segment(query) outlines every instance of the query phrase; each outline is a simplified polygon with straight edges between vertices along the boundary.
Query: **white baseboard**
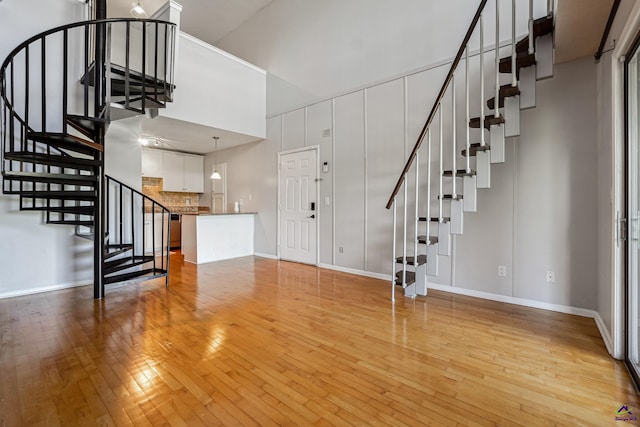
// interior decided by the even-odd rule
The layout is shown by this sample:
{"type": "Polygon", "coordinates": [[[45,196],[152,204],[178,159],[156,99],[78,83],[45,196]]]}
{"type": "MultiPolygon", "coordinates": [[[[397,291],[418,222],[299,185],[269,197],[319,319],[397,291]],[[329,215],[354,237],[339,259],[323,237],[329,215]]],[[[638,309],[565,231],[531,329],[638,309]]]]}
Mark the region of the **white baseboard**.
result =
{"type": "Polygon", "coordinates": [[[613,341],[609,331],[606,326],[603,320],[598,312],[596,312],[594,318],[599,331],[602,338],[609,354],[615,357],[613,350],[613,341]]]}
{"type": "Polygon", "coordinates": [[[462,288],[428,283],[428,288],[440,291],[468,296],[528,307],[541,309],[591,318],[595,318],[596,312],[592,310],[556,304],[541,302],[522,298],[518,298],[462,288]]]}
{"type": "Polygon", "coordinates": [[[391,276],[389,275],[379,273],[371,272],[343,267],[327,264],[319,263],[318,267],[331,270],[347,273],[378,279],[383,280],[391,281],[391,276]]]}
{"type": "Polygon", "coordinates": [[[278,257],[274,255],[270,254],[263,253],[259,252],[254,252],[254,256],[270,259],[274,260],[278,260],[278,257]]]}
{"type": "Polygon", "coordinates": [[[63,284],[57,285],[34,288],[27,289],[0,293],[0,299],[3,299],[17,297],[31,295],[41,293],[54,291],[67,289],[84,286],[90,285],[92,283],[82,282],[77,282],[75,283],[63,284]]]}

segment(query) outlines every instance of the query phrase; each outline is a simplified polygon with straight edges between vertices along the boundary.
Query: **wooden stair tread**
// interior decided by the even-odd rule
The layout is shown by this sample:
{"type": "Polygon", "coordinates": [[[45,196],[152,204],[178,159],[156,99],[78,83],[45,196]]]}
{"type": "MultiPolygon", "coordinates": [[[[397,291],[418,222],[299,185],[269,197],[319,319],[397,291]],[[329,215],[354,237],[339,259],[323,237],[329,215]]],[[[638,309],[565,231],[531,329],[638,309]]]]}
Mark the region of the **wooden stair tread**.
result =
{"type": "MultiPolygon", "coordinates": [[[[505,99],[511,97],[515,96],[520,95],[520,90],[518,86],[513,86],[510,84],[501,86],[499,93],[499,108],[504,108],[504,103],[505,99]]],[[[494,110],[495,108],[495,96],[487,101],[487,105],[489,109],[494,110]]]]}
{"type": "Polygon", "coordinates": [[[7,152],[4,156],[5,160],[20,161],[18,162],[40,164],[52,166],[56,166],[71,169],[91,170],[100,163],[99,161],[87,158],[81,158],[56,154],[25,152],[7,152]]]}
{"type": "Polygon", "coordinates": [[[25,191],[20,194],[21,198],[38,199],[46,199],[73,200],[92,201],[96,199],[96,194],[94,190],[89,191],[25,191]]]}
{"type": "MultiPolygon", "coordinates": [[[[476,156],[478,152],[482,152],[489,151],[490,149],[490,145],[486,143],[483,147],[480,143],[472,143],[470,146],[470,151],[469,155],[470,157],[474,157],[476,156]]],[[[466,149],[465,149],[461,151],[461,156],[466,156],[466,149]]]]}
{"type": "Polygon", "coordinates": [[[84,154],[93,154],[97,151],[101,152],[105,150],[102,145],[67,134],[63,133],[54,133],[30,132],[26,135],[30,140],[42,142],[61,149],[73,151],[84,154]]]}
{"type": "MultiPolygon", "coordinates": [[[[418,237],[418,243],[423,244],[427,244],[427,236],[423,235],[419,236],[418,237]]],[[[434,236],[430,236],[429,239],[429,245],[433,245],[438,243],[438,237],[434,236]]]]}
{"type": "MultiPolygon", "coordinates": [[[[503,116],[496,117],[492,114],[485,116],[485,121],[484,125],[485,129],[490,130],[490,126],[504,124],[505,120],[503,116]]],[[[477,117],[471,119],[469,123],[469,127],[479,129],[480,127],[481,117],[477,117]]]]}
{"type": "MultiPolygon", "coordinates": [[[[456,172],[456,177],[476,176],[476,171],[472,170],[468,173],[466,169],[458,169],[456,172]]],[[[451,170],[446,170],[443,172],[443,176],[448,177],[452,177],[453,175],[453,171],[451,170]]]]}
{"type": "Polygon", "coordinates": [[[3,176],[7,179],[21,181],[61,184],[76,185],[93,185],[97,182],[97,178],[92,175],[55,174],[35,172],[8,171],[3,173],[3,176]]]}
{"type": "Polygon", "coordinates": [[[66,122],[70,125],[75,129],[80,132],[87,137],[92,138],[97,130],[101,127],[105,127],[105,132],[110,123],[107,119],[100,117],[91,117],[76,115],[69,115],[69,113],[66,117],[66,122]]]}
{"type": "MultiPolygon", "coordinates": [[[[456,195],[454,198],[452,194],[445,194],[441,196],[443,200],[461,200],[463,199],[463,195],[456,195]]],[[[440,196],[438,196],[438,199],[440,199],[440,196]]]]}
{"type": "MultiPolygon", "coordinates": [[[[426,264],[427,260],[427,259],[426,255],[418,255],[418,262],[417,264],[420,265],[426,264]]],[[[415,256],[409,256],[405,259],[407,259],[407,265],[416,265],[416,259],[415,256]]],[[[397,257],[396,259],[396,263],[400,263],[401,264],[403,263],[404,257],[397,257]]]]}
{"type": "MultiPolygon", "coordinates": [[[[522,53],[516,56],[516,71],[518,78],[520,69],[529,67],[536,64],[536,59],[535,54],[522,53]]],[[[499,69],[500,73],[512,73],[512,60],[511,56],[500,59],[499,69]]]]}
{"type": "MultiPolygon", "coordinates": [[[[553,19],[552,15],[534,20],[534,24],[533,29],[534,39],[545,35],[550,34],[554,31],[553,19]]],[[[528,52],[529,46],[529,36],[527,35],[516,44],[516,53],[524,53],[528,52]]]]}
{"type": "Polygon", "coordinates": [[[144,280],[148,280],[160,277],[164,277],[167,273],[166,270],[150,268],[138,271],[118,274],[109,276],[104,278],[104,284],[110,284],[132,280],[137,279],[144,280]]]}
{"type": "MultiPolygon", "coordinates": [[[[431,217],[430,220],[430,222],[440,222],[440,218],[438,217],[431,217]]],[[[419,221],[423,222],[427,222],[427,217],[419,217],[419,221]]],[[[443,217],[443,223],[450,222],[450,218],[448,217],[443,217]]]]}
{"type": "Polygon", "coordinates": [[[403,271],[398,271],[400,272],[396,272],[396,285],[403,286],[407,286],[412,284],[415,283],[415,273],[411,271],[406,271],[405,274],[405,280],[406,280],[405,284],[402,283],[403,271]]]}

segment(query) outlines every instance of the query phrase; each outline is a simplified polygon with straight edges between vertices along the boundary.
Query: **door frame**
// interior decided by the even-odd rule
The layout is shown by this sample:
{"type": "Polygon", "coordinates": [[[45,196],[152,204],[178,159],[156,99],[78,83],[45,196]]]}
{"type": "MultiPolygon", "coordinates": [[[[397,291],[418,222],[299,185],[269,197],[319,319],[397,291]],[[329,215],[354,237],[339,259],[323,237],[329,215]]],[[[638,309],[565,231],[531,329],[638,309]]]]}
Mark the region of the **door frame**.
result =
{"type": "Polygon", "coordinates": [[[278,152],[277,163],[277,233],[277,249],[276,254],[278,259],[281,259],[281,183],[281,165],[282,157],[290,154],[294,154],[309,151],[315,151],[316,155],[316,175],[315,179],[316,195],[316,208],[315,212],[316,218],[315,224],[316,244],[316,253],[315,266],[319,266],[320,246],[320,207],[319,203],[320,195],[320,145],[315,145],[278,152]]]}

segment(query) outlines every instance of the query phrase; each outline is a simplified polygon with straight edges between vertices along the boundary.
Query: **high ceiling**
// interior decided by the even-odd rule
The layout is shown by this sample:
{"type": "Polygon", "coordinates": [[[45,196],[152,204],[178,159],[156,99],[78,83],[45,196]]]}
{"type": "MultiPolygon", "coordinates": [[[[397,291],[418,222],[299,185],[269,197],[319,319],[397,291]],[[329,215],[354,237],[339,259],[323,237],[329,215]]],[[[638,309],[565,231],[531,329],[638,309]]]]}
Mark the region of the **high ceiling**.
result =
{"type": "MultiPolygon", "coordinates": [[[[180,0],[176,2],[183,6],[181,17],[181,30],[210,44],[214,44],[235,29],[260,10],[270,4],[273,0],[180,0]]],[[[108,0],[108,16],[113,17],[129,17],[131,8],[137,4],[137,0],[108,0]]],[[[150,15],[161,7],[168,0],[140,0],[140,4],[145,10],[150,15]]]]}

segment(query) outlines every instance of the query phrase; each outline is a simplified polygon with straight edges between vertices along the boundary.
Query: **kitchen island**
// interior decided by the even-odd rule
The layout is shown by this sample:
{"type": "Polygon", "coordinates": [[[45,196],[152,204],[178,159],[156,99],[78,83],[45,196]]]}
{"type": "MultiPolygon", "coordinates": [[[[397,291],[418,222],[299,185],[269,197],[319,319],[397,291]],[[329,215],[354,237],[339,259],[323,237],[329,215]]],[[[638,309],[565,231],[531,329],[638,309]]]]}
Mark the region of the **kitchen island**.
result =
{"type": "Polygon", "coordinates": [[[254,251],[254,213],[231,213],[229,214],[182,214],[182,223],[181,250],[186,262],[199,264],[253,255],[254,251]]]}

